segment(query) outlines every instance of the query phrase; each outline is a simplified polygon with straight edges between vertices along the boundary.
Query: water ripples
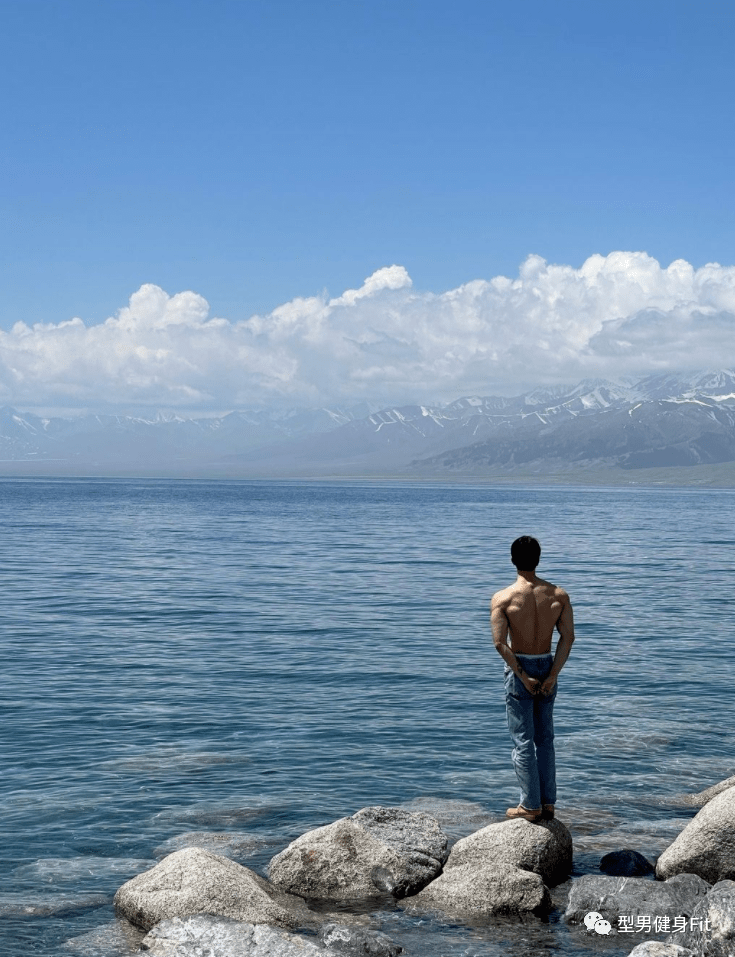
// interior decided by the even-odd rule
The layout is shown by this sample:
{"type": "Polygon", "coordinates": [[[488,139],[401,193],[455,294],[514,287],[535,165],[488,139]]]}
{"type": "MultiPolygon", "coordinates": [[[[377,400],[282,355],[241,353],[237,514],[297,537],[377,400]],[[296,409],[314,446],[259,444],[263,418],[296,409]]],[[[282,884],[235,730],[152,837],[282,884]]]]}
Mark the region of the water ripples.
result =
{"type": "MultiPolygon", "coordinates": [[[[557,710],[560,792],[574,820],[593,822],[580,861],[628,835],[643,852],[658,853],[687,812],[673,807],[677,793],[698,790],[732,773],[733,731],[721,716],[729,712],[733,674],[729,612],[734,494],[728,491],[490,488],[322,483],[7,480],[0,483],[4,536],[0,559],[5,584],[0,649],[5,686],[0,734],[6,763],[0,793],[3,833],[0,891],[9,909],[0,929],[11,933],[2,955],[18,953],[18,940],[28,952],[52,955],[61,941],[112,919],[109,905],[69,915],[61,896],[45,918],[17,917],[15,893],[76,895],[113,893],[130,861],[150,861],[156,849],[192,833],[233,834],[257,869],[297,834],[373,803],[460,802],[499,815],[516,796],[502,697],[502,663],[492,647],[488,624],[489,594],[512,579],[508,543],[520,533],[537,534],[544,548],[540,573],[568,588],[575,606],[578,640],[561,678],[557,710]]],[[[432,926],[433,944],[421,954],[505,953],[491,934],[432,926]]],[[[562,953],[587,953],[565,929],[552,939],[562,953]]],[[[407,917],[399,919],[410,941],[419,930],[407,917]]]]}

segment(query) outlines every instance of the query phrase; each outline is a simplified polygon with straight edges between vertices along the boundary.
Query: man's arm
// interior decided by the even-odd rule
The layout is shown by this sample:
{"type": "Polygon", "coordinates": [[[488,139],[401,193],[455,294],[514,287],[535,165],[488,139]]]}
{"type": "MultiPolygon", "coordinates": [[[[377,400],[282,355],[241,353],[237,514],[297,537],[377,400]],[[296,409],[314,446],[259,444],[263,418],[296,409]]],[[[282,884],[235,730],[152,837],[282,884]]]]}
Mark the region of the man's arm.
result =
{"type": "Polygon", "coordinates": [[[547,695],[552,692],[560,672],[568,658],[575,638],[572,606],[568,594],[562,590],[560,595],[563,605],[562,611],[557,626],[560,637],[556,649],[554,660],[551,671],[541,686],[542,694],[547,695]]]}
{"type": "Polygon", "coordinates": [[[532,678],[523,671],[512,649],[507,642],[509,624],[504,605],[497,594],[492,597],[491,608],[491,628],[495,647],[508,666],[519,678],[530,694],[536,694],[540,687],[538,679],[532,678]]]}

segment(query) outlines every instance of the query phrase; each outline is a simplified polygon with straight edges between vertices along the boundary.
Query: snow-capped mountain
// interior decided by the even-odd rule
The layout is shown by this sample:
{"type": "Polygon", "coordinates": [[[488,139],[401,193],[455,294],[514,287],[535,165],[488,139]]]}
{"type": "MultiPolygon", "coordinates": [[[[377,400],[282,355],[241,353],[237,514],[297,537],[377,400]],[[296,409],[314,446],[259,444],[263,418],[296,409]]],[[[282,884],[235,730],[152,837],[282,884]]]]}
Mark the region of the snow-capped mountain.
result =
{"type": "Polygon", "coordinates": [[[467,396],[445,405],[414,405],[377,409],[365,406],[346,409],[236,410],[220,417],[192,418],[159,412],[148,417],[100,414],[71,417],[44,417],[7,408],[0,411],[0,469],[6,474],[64,474],[273,475],[414,473],[420,475],[528,471],[542,471],[546,466],[564,472],[595,466],[619,469],[735,461],[735,371],[662,374],[620,383],[589,379],[572,386],[541,387],[516,397],[467,396]]]}

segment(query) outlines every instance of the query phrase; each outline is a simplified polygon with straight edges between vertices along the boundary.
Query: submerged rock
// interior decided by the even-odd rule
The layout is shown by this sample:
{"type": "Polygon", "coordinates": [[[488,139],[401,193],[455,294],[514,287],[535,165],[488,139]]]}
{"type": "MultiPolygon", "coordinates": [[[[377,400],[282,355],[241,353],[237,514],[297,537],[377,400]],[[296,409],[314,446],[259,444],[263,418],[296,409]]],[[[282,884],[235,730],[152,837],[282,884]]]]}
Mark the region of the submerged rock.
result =
{"type": "Polygon", "coordinates": [[[629,876],[633,877],[644,876],[654,873],[655,867],[648,859],[635,850],[626,849],[606,854],[600,861],[600,870],[605,874],[612,876],[629,876]]]}
{"type": "Polygon", "coordinates": [[[134,927],[126,919],[116,919],[83,934],[70,939],[63,944],[63,948],[82,957],[127,957],[139,951],[144,932],[134,927]]]}
{"type": "Polygon", "coordinates": [[[428,908],[440,911],[452,917],[471,921],[503,914],[543,914],[551,910],[551,899],[549,891],[539,874],[510,865],[473,861],[447,869],[419,893],[405,901],[408,910],[428,908]]]}
{"type": "Polygon", "coordinates": [[[671,934],[666,942],[677,943],[692,950],[697,957],[731,957],[735,952],[735,881],[725,880],[716,884],[698,904],[690,918],[687,930],[683,933],[671,934]]]}
{"type": "Polygon", "coordinates": [[[700,792],[682,795],[677,799],[681,803],[697,807],[701,807],[708,803],[711,799],[726,790],[735,786],[735,775],[734,775],[705,789],[700,792]]]}
{"type": "Polygon", "coordinates": [[[197,847],[236,860],[241,860],[252,856],[269,844],[273,845],[273,840],[267,840],[247,832],[228,832],[194,831],[180,834],[168,839],[153,850],[153,855],[159,860],[178,850],[188,847],[197,847]]]}
{"type": "Polygon", "coordinates": [[[496,813],[490,812],[481,804],[460,799],[453,799],[424,796],[416,798],[402,805],[408,812],[420,812],[428,814],[435,819],[451,841],[456,841],[490,824],[505,820],[496,813]]]}
{"type": "Polygon", "coordinates": [[[731,787],[715,796],[702,808],[658,859],[656,867],[656,876],[660,879],[665,879],[679,873],[694,873],[713,884],[719,881],[735,878],[735,787],[731,787]]]}
{"type": "Polygon", "coordinates": [[[146,931],[167,918],[204,914],[228,917],[251,923],[271,924],[288,928],[316,925],[318,920],[301,899],[283,892],[249,869],[228,859],[198,848],[188,848],[171,854],[150,870],[136,876],[121,887],[114,897],[116,912],[146,931]]]}
{"type": "Polygon", "coordinates": [[[598,912],[616,928],[620,916],[632,917],[634,924],[637,917],[665,917],[672,918],[692,915],[696,906],[709,890],[709,885],[695,875],[683,875],[664,882],[653,881],[645,878],[617,877],[587,874],[572,883],[564,919],[572,923],[580,923],[590,911],[598,912]]]}
{"type": "Polygon", "coordinates": [[[305,897],[335,900],[353,900],[378,896],[381,891],[402,897],[420,890],[438,874],[447,856],[448,840],[435,819],[426,814],[408,812],[401,808],[370,807],[323,827],[305,833],[272,859],[268,871],[270,880],[285,891],[305,897]]]}
{"type": "Polygon", "coordinates": [[[0,917],[26,917],[67,916],[98,908],[109,904],[109,896],[95,893],[41,893],[29,892],[16,892],[0,893],[0,917]]]}
{"type": "Polygon", "coordinates": [[[572,838],[567,828],[558,820],[545,821],[533,824],[524,820],[509,820],[489,825],[457,842],[452,849],[445,866],[445,873],[453,868],[470,864],[481,870],[486,867],[511,866],[538,874],[546,885],[554,886],[564,881],[569,875],[572,865],[572,838]]]}
{"type": "Polygon", "coordinates": [[[322,926],[319,932],[319,937],[327,948],[347,957],[397,957],[404,949],[379,931],[351,926],[338,923],[329,923],[322,926]]]}
{"type": "Polygon", "coordinates": [[[101,882],[116,878],[114,887],[118,880],[128,878],[152,866],[156,861],[146,859],[91,856],[81,856],[70,858],[43,858],[16,868],[11,874],[16,881],[32,881],[52,885],[92,882],[97,890],[101,882]]]}

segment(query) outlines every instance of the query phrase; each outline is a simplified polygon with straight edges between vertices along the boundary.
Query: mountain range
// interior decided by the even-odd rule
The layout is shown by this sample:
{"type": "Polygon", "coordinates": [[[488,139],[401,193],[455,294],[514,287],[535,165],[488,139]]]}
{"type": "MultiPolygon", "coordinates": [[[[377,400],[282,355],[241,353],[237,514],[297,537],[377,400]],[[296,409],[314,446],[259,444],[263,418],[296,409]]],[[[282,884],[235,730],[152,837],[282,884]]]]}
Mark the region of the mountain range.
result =
{"type": "Polygon", "coordinates": [[[514,397],[464,397],[446,405],[414,405],[379,409],[365,405],[348,408],[234,411],[220,417],[192,418],[160,413],[152,417],[94,414],[71,417],[46,417],[9,408],[0,409],[0,474],[114,475],[142,474],[246,477],[399,475],[420,478],[474,478],[538,474],[574,476],[593,469],[618,472],[735,462],[735,371],[684,373],[668,373],[620,382],[586,380],[574,386],[542,388],[514,397]]]}

